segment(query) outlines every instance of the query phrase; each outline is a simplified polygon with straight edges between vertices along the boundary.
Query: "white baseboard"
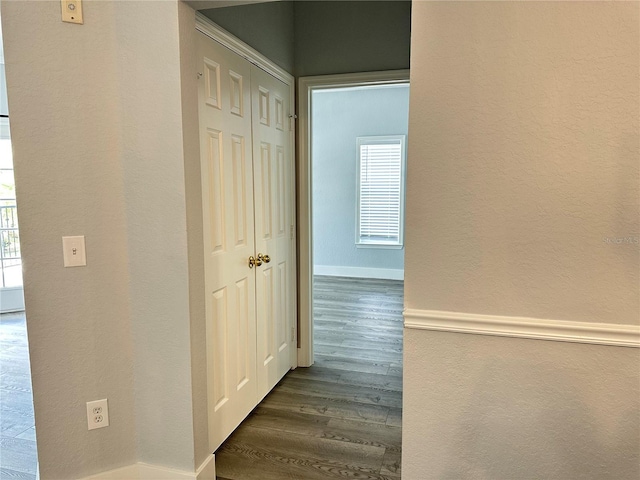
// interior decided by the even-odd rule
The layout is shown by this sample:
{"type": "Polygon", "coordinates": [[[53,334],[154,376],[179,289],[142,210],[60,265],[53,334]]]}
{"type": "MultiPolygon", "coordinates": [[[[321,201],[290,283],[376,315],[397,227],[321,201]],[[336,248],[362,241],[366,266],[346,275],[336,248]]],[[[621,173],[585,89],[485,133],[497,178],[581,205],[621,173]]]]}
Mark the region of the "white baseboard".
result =
{"type": "Polygon", "coordinates": [[[581,343],[640,348],[640,325],[628,325],[582,322],[518,317],[496,316],[455,312],[406,309],[404,313],[404,327],[410,329],[420,329],[438,331],[486,335],[501,336],[581,343]]]}
{"type": "Polygon", "coordinates": [[[398,269],[373,268],[365,267],[335,266],[319,265],[313,265],[313,272],[315,275],[334,276],[361,278],[383,279],[400,280],[404,280],[404,269],[398,269]]]}
{"type": "Polygon", "coordinates": [[[215,455],[211,453],[205,460],[196,471],[196,480],[216,480],[215,459],[215,455]]]}
{"type": "Polygon", "coordinates": [[[215,456],[211,454],[195,472],[189,472],[151,465],[143,463],[138,463],[120,468],[111,470],[84,478],[83,480],[215,480],[215,456]]]}

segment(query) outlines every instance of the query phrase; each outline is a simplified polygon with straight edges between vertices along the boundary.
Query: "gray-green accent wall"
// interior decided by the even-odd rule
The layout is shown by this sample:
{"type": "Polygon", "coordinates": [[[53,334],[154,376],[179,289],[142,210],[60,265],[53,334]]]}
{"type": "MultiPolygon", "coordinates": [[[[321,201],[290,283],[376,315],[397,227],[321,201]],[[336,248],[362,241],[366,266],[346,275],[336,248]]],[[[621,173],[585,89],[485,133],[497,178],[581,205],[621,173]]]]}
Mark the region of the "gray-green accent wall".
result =
{"type": "Polygon", "coordinates": [[[306,76],[358,72],[408,69],[410,62],[411,1],[307,1],[295,3],[295,76],[306,76]]]}
{"type": "Polygon", "coordinates": [[[270,2],[211,9],[200,11],[206,16],[223,28],[252,47],[290,73],[294,73],[294,7],[293,2],[287,1],[270,2]]]}
{"type": "Polygon", "coordinates": [[[272,60],[284,69],[297,76],[405,69],[409,69],[410,47],[411,1],[302,1],[296,2],[282,1],[203,10],[204,15],[272,60]]]}

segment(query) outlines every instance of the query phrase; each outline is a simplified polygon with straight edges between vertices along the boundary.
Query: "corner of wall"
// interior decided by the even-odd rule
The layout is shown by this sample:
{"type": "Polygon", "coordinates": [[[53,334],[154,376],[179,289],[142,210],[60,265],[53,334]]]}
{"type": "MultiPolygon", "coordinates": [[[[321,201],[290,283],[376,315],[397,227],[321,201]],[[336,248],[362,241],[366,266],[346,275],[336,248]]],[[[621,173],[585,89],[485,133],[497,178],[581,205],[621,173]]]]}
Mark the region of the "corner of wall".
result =
{"type": "Polygon", "coordinates": [[[204,252],[202,222],[202,203],[197,94],[197,75],[196,38],[197,34],[194,9],[180,1],[179,13],[180,62],[181,80],[182,117],[187,227],[187,245],[189,269],[189,302],[191,353],[191,369],[195,463],[197,467],[210,453],[208,446],[208,416],[207,397],[205,299],[204,278],[204,252]]]}

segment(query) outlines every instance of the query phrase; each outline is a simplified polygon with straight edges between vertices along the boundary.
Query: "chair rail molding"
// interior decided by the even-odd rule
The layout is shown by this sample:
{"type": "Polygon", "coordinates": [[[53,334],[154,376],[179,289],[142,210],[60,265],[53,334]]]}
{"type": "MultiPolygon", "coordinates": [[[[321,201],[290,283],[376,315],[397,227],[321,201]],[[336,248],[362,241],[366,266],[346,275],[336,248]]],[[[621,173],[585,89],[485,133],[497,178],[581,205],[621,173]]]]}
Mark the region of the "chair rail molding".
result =
{"type": "Polygon", "coordinates": [[[215,41],[221,44],[245,59],[273,76],[287,85],[294,85],[295,79],[291,74],[280,67],[272,61],[244,42],[228,32],[216,24],[200,12],[196,12],[196,30],[206,35],[215,41]]]}
{"type": "Polygon", "coordinates": [[[404,309],[404,326],[408,329],[413,329],[472,334],[534,339],[552,341],[593,344],[625,347],[640,348],[640,325],[632,325],[585,322],[490,315],[455,312],[412,309],[404,309]]]}

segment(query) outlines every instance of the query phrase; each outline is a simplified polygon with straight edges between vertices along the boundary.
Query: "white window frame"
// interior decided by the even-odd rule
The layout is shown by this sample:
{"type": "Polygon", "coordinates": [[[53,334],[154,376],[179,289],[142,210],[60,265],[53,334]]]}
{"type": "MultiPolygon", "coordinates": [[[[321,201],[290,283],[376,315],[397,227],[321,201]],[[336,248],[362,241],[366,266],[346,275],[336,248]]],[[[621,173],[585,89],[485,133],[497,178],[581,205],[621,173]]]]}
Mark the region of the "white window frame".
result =
{"type": "Polygon", "coordinates": [[[356,155],[357,159],[356,172],[356,217],[355,244],[357,248],[372,248],[395,249],[402,249],[404,240],[404,221],[405,199],[406,155],[406,135],[386,135],[384,136],[373,136],[357,137],[356,146],[356,155]],[[399,226],[398,242],[372,241],[363,241],[360,234],[360,211],[361,189],[361,145],[368,145],[399,144],[401,148],[400,197],[399,226]]]}

